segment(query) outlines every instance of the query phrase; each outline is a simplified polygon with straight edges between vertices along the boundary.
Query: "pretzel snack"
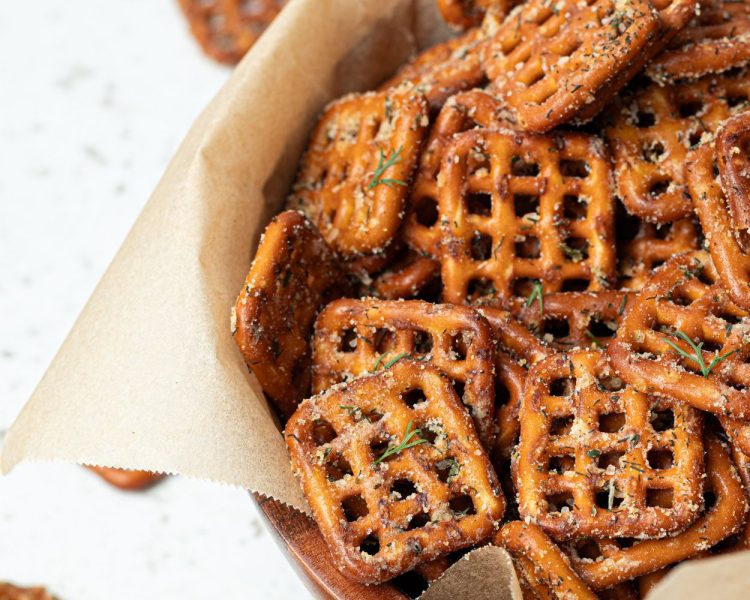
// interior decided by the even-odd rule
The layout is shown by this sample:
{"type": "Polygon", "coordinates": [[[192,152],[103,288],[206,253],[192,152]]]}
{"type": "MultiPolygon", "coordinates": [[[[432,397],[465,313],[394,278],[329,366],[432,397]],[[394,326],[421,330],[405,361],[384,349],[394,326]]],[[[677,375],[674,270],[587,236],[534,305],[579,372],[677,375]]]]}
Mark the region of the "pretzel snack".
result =
{"type": "Polygon", "coordinates": [[[180,7],[188,20],[191,32],[206,54],[219,62],[232,65],[238,62],[253,45],[280,12],[288,0],[179,0],[180,7]]]}
{"type": "Polygon", "coordinates": [[[0,582],[0,600],[56,600],[44,587],[36,587],[26,588],[18,587],[9,583],[0,582]]]}
{"type": "Polygon", "coordinates": [[[750,229],[750,160],[747,155],[748,145],[750,141],[750,112],[743,112],[728,119],[723,125],[716,138],[716,155],[722,187],[730,210],[731,225],[733,229],[750,229]]]}
{"type": "Polygon", "coordinates": [[[371,294],[362,295],[373,295],[384,300],[393,300],[414,298],[422,292],[433,282],[439,280],[440,266],[438,262],[407,249],[405,253],[385,270],[377,275],[372,283],[371,294]]]}
{"type": "Polygon", "coordinates": [[[613,223],[615,202],[611,193],[609,164],[606,149],[598,138],[576,133],[562,133],[546,136],[477,129],[457,135],[445,153],[441,170],[439,209],[444,238],[441,248],[442,277],[444,286],[444,302],[506,306],[514,296],[528,297],[532,293],[535,279],[544,293],[579,289],[596,290],[606,288],[614,278],[615,264],[613,223]]]}
{"type": "Polygon", "coordinates": [[[426,303],[418,300],[394,301],[341,299],[333,302],[324,309],[317,319],[313,341],[313,393],[319,393],[338,383],[369,373],[376,372],[400,357],[419,358],[441,369],[454,383],[458,396],[470,412],[480,439],[488,449],[492,447],[494,431],[494,345],[491,327],[483,317],[468,307],[426,303]]]}
{"type": "Polygon", "coordinates": [[[142,490],[151,486],[162,479],[164,475],[152,472],[139,470],[130,470],[115,468],[95,466],[87,466],[88,469],[96,473],[103,479],[112,485],[123,490],[133,491],[142,490]]]}
{"type": "Polygon", "coordinates": [[[537,596],[544,596],[545,592],[550,592],[551,597],[563,600],[594,600],[598,598],[573,569],[568,558],[560,549],[538,526],[517,521],[512,521],[503,526],[495,536],[494,543],[505,548],[515,560],[525,559],[522,564],[527,584],[536,592],[537,596]]]}
{"type": "Polygon", "coordinates": [[[574,562],[574,568],[585,582],[594,590],[601,590],[658,570],[666,566],[692,557],[710,548],[739,530],[745,521],[748,504],[728,451],[716,437],[707,434],[704,441],[706,452],[706,473],[708,480],[708,487],[716,497],[714,505],[685,531],[674,536],[656,540],[641,541],[594,561],[584,560],[574,562]]]}
{"type": "Polygon", "coordinates": [[[593,104],[596,109],[615,94],[651,55],[652,48],[661,29],[659,16],[649,2],[644,0],[563,0],[553,3],[543,0],[530,0],[516,8],[501,22],[490,13],[483,26],[491,41],[483,48],[485,68],[494,89],[503,94],[504,100],[514,113],[521,128],[542,133],[582,115],[584,119],[594,115],[589,107],[593,104]]]}
{"type": "Polygon", "coordinates": [[[473,427],[471,419],[454,392],[449,380],[432,365],[403,359],[383,372],[356,380],[304,401],[289,421],[284,432],[294,469],[338,568],[349,577],[364,583],[378,583],[456,550],[481,542],[494,534],[506,506],[497,479],[473,427]]]}
{"type": "Polygon", "coordinates": [[[401,223],[404,205],[412,172],[417,163],[422,141],[429,123],[425,98],[418,92],[404,87],[386,92],[351,95],[330,104],[316,126],[287,206],[301,210],[320,230],[327,242],[338,252],[348,257],[381,252],[391,243],[401,223]]]}
{"type": "Polygon", "coordinates": [[[265,230],[249,273],[234,308],[232,322],[232,334],[246,362],[283,417],[291,416],[298,403],[309,393],[311,381],[311,355],[308,341],[311,336],[315,317],[323,304],[336,293],[346,293],[346,282],[336,258],[319,233],[303,215],[295,211],[286,211],[276,216],[265,230]]]}

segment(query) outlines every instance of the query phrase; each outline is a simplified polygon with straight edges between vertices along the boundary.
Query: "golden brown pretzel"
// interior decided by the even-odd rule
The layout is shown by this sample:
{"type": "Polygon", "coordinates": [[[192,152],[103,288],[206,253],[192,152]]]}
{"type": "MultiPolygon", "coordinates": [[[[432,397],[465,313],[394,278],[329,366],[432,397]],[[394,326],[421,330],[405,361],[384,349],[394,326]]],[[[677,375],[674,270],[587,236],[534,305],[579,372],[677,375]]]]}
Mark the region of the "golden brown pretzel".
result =
{"type": "Polygon", "coordinates": [[[599,291],[597,292],[564,292],[542,295],[541,300],[518,302],[513,311],[524,325],[551,347],[558,350],[569,350],[575,347],[586,348],[604,348],[615,334],[628,302],[635,295],[616,291],[599,291]]]}
{"type": "Polygon", "coordinates": [[[417,300],[395,301],[341,299],[331,303],[321,312],[316,322],[313,340],[313,392],[318,393],[338,383],[366,374],[389,368],[396,361],[409,357],[423,360],[439,368],[453,381],[459,397],[469,410],[480,438],[488,449],[492,447],[494,431],[494,345],[491,327],[483,317],[468,307],[429,303],[417,300]]]}
{"type": "Polygon", "coordinates": [[[716,284],[716,272],[708,255],[702,251],[675,257],[659,268],[628,309],[614,341],[610,343],[607,352],[615,369],[623,379],[640,390],[662,394],[689,404],[702,410],[715,413],[723,420],[728,418],[750,420],[750,396],[746,387],[750,382],[750,367],[745,362],[750,353],[750,345],[745,340],[750,324],[748,313],[732,303],[720,285],[716,284]]]}
{"type": "Polygon", "coordinates": [[[556,540],[582,536],[655,538],[679,531],[696,518],[702,490],[703,456],[700,442],[701,422],[698,412],[672,399],[646,395],[626,385],[612,373],[601,353],[579,350],[566,354],[558,354],[541,361],[530,370],[521,405],[520,419],[521,425],[520,441],[514,467],[521,517],[537,524],[556,540]],[[672,426],[663,428],[657,418],[667,412],[674,421],[672,426]]]}
{"type": "Polygon", "coordinates": [[[338,568],[348,576],[364,583],[381,582],[438,557],[489,538],[497,528],[504,511],[505,501],[492,468],[473,427],[472,421],[456,395],[447,377],[429,364],[404,359],[377,375],[360,378],[303,402],[288,423],[285,432],[294,470],[300,478],[306,497],[338,568]]]}
{"type": "Polygon", "coordinates": [[[721,72],[746,64],[750,59],[750,5],[744,0],[710,0],[701,3],[700,10],[693,20],[674,38],[668,48],[653,60],[646,69],[647,74],[656,81],[662,84],[680,79],[695,78],[708,74],[721,72]]]}
{"type": "Polygon", "coordinates": [[[53,596],[42,587],[22,588],[8,583],[0,582],[0,600],[55,600],[53,596]]]}
{"type": "Polygon", "coordinates": [[[410,246],[421,252],[434,257],[439,257],[439,243],[441,239],[440,218],[438,203],[438,178],[443,157],[454,135],[475,128],[496,129],[507,124],[507,111],[500,102],[484,90],[475,89],[455,95],[447,100],[435,121],[425,144],[408,203],[403,229],[404,239],[410,246]]]}
{"type": "Polygon", "coordinates": [[[407,248],[385,270],[376,275],[370,286],[361,295],[372,295],[385,300],[391,300],[415,298],[433,283],[439,281],[440,265],[437,261],[419,254],[407,248]]]}
{"type": "Polygon", "coordinates": [[[507,13],[514,5],[518,3],[518,0],[437,0],[437,4],[441,14],[446,22],[455,27],[462,29],[473,27],[480,25],[486,12],[490,9],[503,15],[507,13]]]}
{"type": "Polygon", "coordinates": [[[648,1],[632,0],[626,4],[608,0],[563,0],[553,3],[543,0],[531,0],[514,9],[502,22],[489,13],[484,26],[490,40],[483,50],[484,66],[493,86],[514,113],[520,127],[528,131],[545,132],[583,114],[590,119],[590,106],[599,107],[605,98],[611,98],[649,57],[661,27],[659,16],[648,1]]]}
{"type": "Polygon", "coordinates": [[[615,163],[614,171],[618,192],[629,212],[651,222],[666,223],[689,217],[692,213],[692,206],[685,185],[684,163],[688,150],[713,134],[737,106],[746,103],[750,98],[750,80],[744,73],[707,77],[696,81],[662,86],[653,83],[616,103],[608,113],[611,123],[605,130],[615,163]]]}
{"type": "Polygon", "coordinates": [[[733,229],[750,229],[750,161],[747,156],[748,144],[750,140],[750,110],[734,116],[727,120],[718,132],[715,143],[715,156],[721,179],[722,189],[726,197],[730,215],[730,223],[733,229]]]}
{"type": "Polygon", "coordinates": [[[427,49],[422,52],[411,61],[400,68],[393,77],[380,86],[379,90],[389,90],[407,83],[421,91],[425,96],[433,113],[438,112],[448,98],[459,92],[481,86],[485,80],[485,74],[480,61],[479,50],[486,40],[480,29],[473,29],[457,37],[427,49]]]}
{"type": "Polygon", "coordinates": [[[220,62],[228,64],[236,64],[257,40],[271,23],[288,0],[222,0],[178,0],[183,12],[189,21],[191,32],[207,55],[220,62]]]}
{"type": "Polygon", "coordinates": [[[445,302],[497,305],[509,304],[514,296],[530,297],[537,285],[543,293],[581,289],[596,290],[606,288],[614,278],[615,266],[613,222],[614,200],[611,191],[608,155],[599,138],[575,133],[561,133],[547,136],[478,129],[458,134],[446,151],[441,170],[439,210],[444,236],[441,246],[442,276],[445,302]]]}
{"type": "Polygon", "coordinates": [[[357,256],[382,251],[391,243],[400,225],[411,178],[429,122],[425,99],[419,92],[404,87],[386,92],[351,95],[330,104],[315,128],[288,203],[289,207],[302,210],[320,230],[329,244],[340,253],[347,256],[357,256]]]}
{"type": "Polygon", "coordinates": [[[153,485],[164,477],[163,474],[140,470],[130,470],[106,467],[94,466],[87,466],[88,469],[96,473],[103,479],[115,487],[125,490],[133,491],[145,489],[153,485]]]}
{"type": "Polygon", "coordinates": [[[494,543],[505,548],[517,562],[521,558],[521,568],[527,583],[539,597],[549,593],[550,597],[562,600],[594,600],[598,598],[573,569],[569,559],[551,539],[538,526],[518,521],[512,521],[505,524],[495,536],[494,543]]]}
{"type": "Polygon", "coordinates": [[[728,451],[716,437],[709,435],[705,436],[707,487],[716,497],[715,503],[694,523],[686,530],[672,537],[638,542],[629,547],[616,550],[601,558],[594,560],[574,560],[574,567],[584,581],[594,590],[604,589],[658,570],[668,565],[690,558],[711,547],[738,531],[744,523],[748,505],[728,451]]]}
{"type": "Polygon", "coordinates": [[[686,163],[686,169],[688,173],[688,187],[697,213],[706,236],[711,257],[718,273],[721,284],[735,303],[746,310],[750,309],[750,287],[747,282],[750,277],[750,235],[747,230],[737,230],[732,227],[731,210],[727,203],[724,192],[714,176],[716,154],[712,144],[706,144],[691,152],[686,163]]]}
{"type": "Polygon", "coordinates": [[[620,284],[621,289],[637,291],[641,289],[651,275],[651,271],[676,255],[700,249],[701,245],[700,229],[693,218],[687,218],[670,223],[658,225],[639,220],[637,230],[634,236],[623,243],[622,247],[618,249],[620,284]]]}
{"type": "Polygon", "coordinates": [[[246,362],[283,417],[291,416],[300,401],[308,395],[311,382],[311,357],[309,343],[316,315],[325,302],[339,292],[346,292],[346,281],[333,253],[312,224],[301,214],[295,211],[286,211],[276,216],[267,227],[244,285],[235,305],[232,318],[232,334],[246,362]]]}

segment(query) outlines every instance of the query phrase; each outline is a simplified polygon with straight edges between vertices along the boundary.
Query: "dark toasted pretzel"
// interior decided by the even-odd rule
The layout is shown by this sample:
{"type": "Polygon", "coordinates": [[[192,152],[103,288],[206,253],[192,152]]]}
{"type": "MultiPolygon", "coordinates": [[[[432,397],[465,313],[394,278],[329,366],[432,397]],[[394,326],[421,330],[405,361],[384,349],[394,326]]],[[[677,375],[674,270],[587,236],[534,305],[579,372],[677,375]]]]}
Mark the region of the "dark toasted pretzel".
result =
{"type": "Polygon", "coordinates": [[[137,490],[141,490],[151,486],[164,477],[162,474],[139,470],[129,470],[114,468],[94,466],[87,466],[87,468],[96,473],[103,479],[112,485],[120,489],[133,491],[137,490]]]}
{"type": "Polygon", "coordinates": [[[541,303],[534,301],[518,302],[513,311],[525,325],[551,347],[560,350],[569,350],[575,347],[586,348],[604,348],[615,333],[625,309],[633,294],[614,291],[601,291],[597,292],[563,292],[544,295],[541,303]]]}
{"type": "Polygon", "coordinates": [[[474,89],[449,98],[436,119],[424,147],[407,207],[403,230],[404,239],[410,246],[423,253],[438,258],[440,252],[439,243],[441,239],[440,216],[438,202],[438,177],[443,156],[454,135],[475,128],[495,129],[508,124],[507,111],[500,102],[483,90],[474,89]]]}
{"type": "Polygon", "coordinates": [[[492,536],[504,511],[504,500],[493,470],[472,425],[472,421],[444,375],[429,364],[403,359],[383,372],[339,386],[303,402],[288,423],[285,432],[294,470],[301,480],[306,497],[339,569],[351,578],[368,584],[383,581],[448,553],[477,543],[492,536]],[[389,450],[416,438],[407,436],[409,431],[428,441],[385,457],[389,450]]]}
{"type": "Polygon", "coordinates": [[[616,338],[609,346],[607,351],[613,366],[623,379],[640,390],[662,394],[689,404],[702,410],[715,413],[721,418],[750,420],[750,397],[745,386],[750,384],[750,367],[745,362],[750,352],[750,345],[744,340],[750,327],[749,314],[731,302],[720,285],[715,284],[716,272],[707,253],[697,252],[676,257],[657,270],[626,312],[616,338]],[[690,360],[681,356],[668,341],[672,342],[689,354],[697,356],[684,340],[675,337],[678,330],[695,341],[711,345],[714,349],[703,349],[702,354],[706,367],[717,357],[733,352],[717,363],[704,378],[696,359],[690,360]]]}
{"type": "Polygon", "coordinates": [[[311,380],[311,358],[309,344],[315,317],[326,300],[336,295],[332,290],[346,292],[346,281],[333,253],[318,232],[301,213],[288,211],[277,215],[268,226],[262,238],[248,276],[234,308],[232,330],[235,340],[246,362],[283,416],[290,416],[300,401],[309,394],[311,380]]]}
{"type": "Polygon", "coordinates": [[[191,31],[205,53],[217,61],[228,64],[236,64],[257,40],[271,23],[288,0],[212,0],[179,0],[180,5],[189,22],[191,31]]]}
{"type": "Polygon", "coordinates": [[[501,22],[490,13],[483,26],[491,41],[482,49],[485,68],[494,88],[513,111],[520,126],[529,131],[545,132],[580,115],[591,117],[589,106],[593,104],[598,108],[604,97],[611,98],[628,82],[623,72],[630,76],[649,58],[661,26],[658,15],[648,1],[635,0],[624,4],[609,0],[564,0],[554,3],[543,0],[531,0],[514,9],[501,22]]]}
{"type": "Polygon", "coordinates": [[[584,581],[594,590],[602,590],[617,584],[658,570],[668,565],[690,558],[711,547],[738,531],[744,523],[748,505],[743,493],[742,485],[737,475],[727,450],[715,436],[707,435],[705,439],[707,487],[716,497],[716,503],[686,530],[672,537],[637,542],[631,547],[619,549],[597,560],[574,560],[574,567],[584,581]]]}
{"type": "Polygon", "coordinates": [[[446,151],[441,170],[439,209],[445,238],[440,246],[445,302],[500,305],[508,304],[513,296],[529,297],[535,280],[540,282],[545,293],[578,288],[597,290],[607,287],[614,275],[615,265],[613,224],[614,200],[611,193],[609,164],[606,150],[597,138],[581,134],[567,133],[545,136],[478,129],[459,134],[446,151]]]}
{"type": "Polygon", "coordinates": [[[301,209],[320,230],[330,245],[342,255],[355,256],[382,251],[391,243],[401,223],[404,204],[412,172],[416,165],[422,142],[429,121],[424,96],[412,90],[401,88],[387,92],[348,96],[329,105],[313,133],[289,202],[289,207],[301,209]]]}
{"type": "Polygon", "coordinates": [[[750,233],[746,230],[735,230],[732,225],[731,211],[721,187],[714,177],[715,159],[716,155],[711,145],[707,144],[691,152],[686,165],[688,185],[695,208],[707,237],[708,246],[722,285],[734,302],[746,310],[750,310],[750,287],[747,282],[750,277],[750,233]]]}
{"type": "Polygon", "coordinates": [[[313,344],[313,392],[318,393],[340,382],[382,369],[400,356],[418,358],[435,365],[454,381],[461,399],[470,411],[480,438],[487,448],[491,448],[494,434],[494,347],[492,331],[484,318],[468,307],[433,304],[417,300],[405,301],[394,301],[342,299],[332,302],[321,313],[316,322],[313,344]]]}
{"type": "Polygon", "coordinates": [[[436,45],[422,52],[410,62],[401,67],[393,77],[380,86],[379,90],[388,90],[407,83],[421,91],[427,98],[431,111],[437,112],[448,98],[459,92],[480,86],[486,79],[479,57],[479,50],[486,40],[479,29],[472,29],[466,33],[441,44],[436,45]]]}
{"type": "Polygon", "coordinates": [[[604,130],[615,160],[615,177],[619,194],[629,212],[651,222],[666,223],[692,216],[692,206],[685,185],[684,164],[688,149],[715,132],[719,126],[730,114],[734,105],[747,102],[750,97],[750,80],[743,74],[707,77],[695,82],[683,83],[661,87],[654,83],[614,104],[609,113],[612,123],[604,130]]]}
{"type": "Polygon", "coordinates": [[[701,423],[698,412],[674,400],[640,393],[614,376],[600,353],[579,350],[546,358],[531,369],[521,405],[521,431],[515,470],[521,516],[536,523],[557,540],[582,536],[655,538],[679,531],[696,518],[702,490],[703,457],[700,442],[701,423]],[[661,411],[671,411],[675,424],[666,432],[652,422],[661,411]],[[669,495],[670,502],[661,501],[669,495]]]}
{"type": "Polygon", "coordinates": [[[647,74],[661,84],[679,79],[694,78],[713,73],[719,73],[746,64],[750,59],[750,6],[746,1],[716,0],[701,3],[701,9],[697,15],[672,41],[668,49],[661,53],[646,69],[647,74]]]}
{"type": "Polygon", "coordinates": [[[504,525],[495,536],[494,543],[505,548],[518,563],[520,558],[520,567],[528,584],[538,597],[548,597],[560,599],[594,600],[598,598],[580,578],[571,566],[570,560],[539,526],[518,521],[513,521],[504,525]]]}
{"type": "MultiPolygon", "coordinates": [[[[718,132],[715,143],[716,153],[715,157],[718,165],[723,190],[726,197],[730,215],[730,223],[733,229],[750,229],[750,160],[747,155],[748,143],[750,139],[750,112],[743,112],[727,120],[718,132]]],[[[750,31],[747,38],[750,44],[750,31]]]]}
{"type": "Polygon", "coordinates": [[[619,273],[621,278],[620,285],[623,289],[636,291],[641,289],[651,275],[651,271],[676,255],[701,249],[701,239],[700,230],[693,218],[687,218],[661,225],[652,224],[645,221],[640,221],[635,236],[626,242],[618,252],[619,256],[619,273]]]}

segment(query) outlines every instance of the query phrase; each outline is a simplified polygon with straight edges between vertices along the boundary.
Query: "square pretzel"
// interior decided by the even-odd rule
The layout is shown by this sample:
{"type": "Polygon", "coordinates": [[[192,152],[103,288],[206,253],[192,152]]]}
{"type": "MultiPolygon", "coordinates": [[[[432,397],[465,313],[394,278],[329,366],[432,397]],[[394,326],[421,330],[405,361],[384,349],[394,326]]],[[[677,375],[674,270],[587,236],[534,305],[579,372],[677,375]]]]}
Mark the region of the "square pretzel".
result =
{"type": "Polygon", "coordinates": [[[300,477],[305,495],[340,570],[352,578],[365,583],[379,583],[441,556],[488,539],[498,527],[505,505],[501,490],[469,416],[453,390],[450,380],[432,365],[403,359],[384,372],[358,379],[303,402],[284,430],[295,473],[300,477]]]}
{"type": "Polygon", "coordinates": [[[399,358],[415,358],[426,361],[440,369],[453,381],[457,394],[471,414],[480,438],[487,448],[491,448],[494,431],[494,345],[492,329],[484,318],[468,307],[429,303],[417,300],[395,301],[341,299],[330,303],[317,318],[313,340],[313,392],[318,393],[340,382],[383,369],[399,358]]]}
{"type": "Polygon", "coordinates": [[[614,171],[618,194],[630,213],[652,223],[667,223],[692,216],[692,206],[685,184],[684,164],[688,151],[715,133],[721,123],[734,111],[743,109],[750,99],[750,80],[744,73],[704,78],[694,82],[685,82],[662,87],[653,83],[615,103],[608,113],[609,124],[604,131],[612,151],[615,167],[614,171]]]}
{"type": "Polygon", "coordinates": [[[611,370],[600,352],[579,350],[566,354],[557,354],[540,362],[530,370],[520,412],[521,431],[514,471],[519,498],[519,511],[522,517],[537,524],[553,537],[561,540],[584,536],[611,537],[660,538],[681,530],[697,518],[702,490],[703,456],[700,440],[701,422],[698,411],[668,397],[650,396],[624,384],[611,370]],[[667,412],[671,421],[664,425],[659,419],[667,412]]]}
{"type": "Polygon", "coordinates": [[[484,26],[490,40],[483,50],[485,68],[495,91],[500,94],[514,113],[521,128],[537,132],[546,132],[573,119],[583,113],[590,118],[587,110],[590,105],[601,106],[603,99],[612,97],[651,55],[651,50],[661,29],[659,16],[647,0],[562,0],[555,2],[544,0],[531,0],[515,8],[502,22],[489,14],[484,26]]]}
{"type": "Polygon", "coordinates": [[[615,270],[614,207],[608,154],[600,139],[583,134],[565,133],[543,136],[505,131],[473,130],[457,135],[444,155],[439,193],[439,211],[444,238],[441,244],[441,257],[444,301],[456,304],[507,305],[516,296],[528,297],[537,284],[544,293],[563,291],[606,289],[614,279],[615,270]]]}
{"type": "Polygon", "coordinates": [[[381,252],[391,243],[402,221],[404,205],[413,170],[416,165],[429,121],[425,99],[419,92],[404,87],[386,92],[347,96],[329,105],[315,128],[288,203],[289,207],[301,210],[319,228],[327,242],[338,252],[348,257],[381,252]]]}
{"type": "Polygon", "coordinates": [[[311,356],[309,341],[317,313],[327,300],[347,291],[348,286],[336,257],[313,225],[299,212],[287,211],[275,216],[264,232],[250,270],[232,313],[232,335],[248,366],[283,417],[291,416],[300,401],[308,395],[311,383],[311,356]]]}

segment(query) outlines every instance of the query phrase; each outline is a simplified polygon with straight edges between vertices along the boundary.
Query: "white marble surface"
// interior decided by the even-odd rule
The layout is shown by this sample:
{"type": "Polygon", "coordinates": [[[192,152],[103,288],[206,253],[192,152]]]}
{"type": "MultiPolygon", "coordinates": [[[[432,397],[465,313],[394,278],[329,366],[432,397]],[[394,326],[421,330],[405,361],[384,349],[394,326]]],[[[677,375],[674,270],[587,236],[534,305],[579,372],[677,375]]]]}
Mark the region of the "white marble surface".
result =
{"type": "MultiPolygon", "coordinates": [[[[32,2],[0,2],[0,434],[10,425],[45,369],[154,186],[189,125],[227,77],[229,71],[204,59],[189,36],[174,0],[36,0],[32,2]]],[[[26,584],[45,584],[63,600],[292,598],[307,596],[244,491],[174,477],[143,494],[126,494],[113,489],[79,466],[57,465],[24,465],[0,481],[0,579],[26,584]]]]}

